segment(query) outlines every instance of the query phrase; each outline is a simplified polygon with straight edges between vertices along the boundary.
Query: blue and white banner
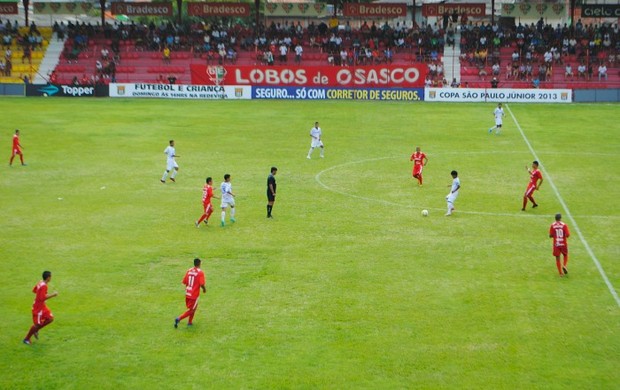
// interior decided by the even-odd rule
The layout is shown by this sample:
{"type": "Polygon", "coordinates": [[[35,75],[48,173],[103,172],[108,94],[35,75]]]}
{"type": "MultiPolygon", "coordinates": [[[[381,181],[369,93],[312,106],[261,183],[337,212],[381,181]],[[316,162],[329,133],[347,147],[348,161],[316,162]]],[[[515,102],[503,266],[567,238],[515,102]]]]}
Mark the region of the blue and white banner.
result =
{"type": "Polygon", "coordinates": [[[386,88],[345,88],[323,87],[283,87],[252,87],[252,99],[283,99],[306,100],[369,100],[392,101],[421,101],[423,96],[423,88],[408,88],[404,89],[386,88]]]}
{"type": "Polygon", "coordinates": [[[426,88],[424,94],[424,100],[431,102],[503,102],[534,103],[572,103],[572,90],[568,89],[511,89],[489,88],[426,88]]]}

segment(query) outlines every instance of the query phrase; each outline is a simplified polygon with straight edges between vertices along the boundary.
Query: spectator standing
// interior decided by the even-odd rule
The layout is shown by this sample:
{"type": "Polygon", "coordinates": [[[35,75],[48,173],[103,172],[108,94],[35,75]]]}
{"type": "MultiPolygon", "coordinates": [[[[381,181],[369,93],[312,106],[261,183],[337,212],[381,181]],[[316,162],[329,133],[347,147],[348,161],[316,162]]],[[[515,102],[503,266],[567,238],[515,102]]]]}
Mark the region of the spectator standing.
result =
{"type": "Polygon", "coordinates": [[[302,59],[303,49],[303,48],[299,42],[295,47],[295,62],[298,64],[300,64],[302,59]]]}
{"type": "Polygon", "coordinates": [[[598,79],[600,82],[603,77],[607,82],[608,79],[607,68],[605,64],[604,63],[600,63],[602,64],[598,67],[598,79]]]}

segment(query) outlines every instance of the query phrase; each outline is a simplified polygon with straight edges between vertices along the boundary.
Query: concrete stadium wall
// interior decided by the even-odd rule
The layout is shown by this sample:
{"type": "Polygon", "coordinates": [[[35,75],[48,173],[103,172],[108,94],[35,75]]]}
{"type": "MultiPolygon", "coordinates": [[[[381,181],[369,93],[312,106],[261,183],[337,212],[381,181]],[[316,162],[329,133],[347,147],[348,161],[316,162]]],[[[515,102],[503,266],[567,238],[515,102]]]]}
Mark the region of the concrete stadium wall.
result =
{"type": "Polygon", "coordinates": [[[25,96],[25,84],[4,84],[0,83],[0,96],[25,96]]]}
{"type": "Polygon", "coordinates": [[[574,102],[620,102],[620,89],[579,89],[574,91],[574,102]]]}

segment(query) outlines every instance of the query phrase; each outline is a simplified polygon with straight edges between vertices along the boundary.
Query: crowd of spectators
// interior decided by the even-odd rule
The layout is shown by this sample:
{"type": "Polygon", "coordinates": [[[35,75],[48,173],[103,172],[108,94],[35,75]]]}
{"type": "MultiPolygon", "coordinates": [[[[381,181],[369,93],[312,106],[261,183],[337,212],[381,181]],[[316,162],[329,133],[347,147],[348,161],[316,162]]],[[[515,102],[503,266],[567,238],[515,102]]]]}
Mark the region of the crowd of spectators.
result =
{"type": "Polygon", "coordinates": [[[479,24],[470,22],[461,26],[461,62],[478,68],[478,74],[481,80],[485,80],[491,71],[491,78],[531,82],[535,85],[551,79],[556,69],[563,73],[565,80],[583,79],[592,80],[595,70],[599,80],[607,79],[607,65],[614,66],[616,62],[620,62],[620,36],[618,24],[593,24],[585,25],[579,20],[574,26],[545,24],[542,17],[538,22],[524,25],[520,23],[514,28],[500,26],[496,23],[492,25],[483,23],[479,24]],[[503,46],[512,51],[509,59],[501,56],[503,46]],[[574,68],[577,70],[576,78],[574,68]]]}
{"type": "Polygon", "coordinates": [[[180,25],[169,22],[141,24],[106,23],[104,27],[83,23],[54,23],[54,30],[59,38],[68,36],[71,43],[64,54],[68,61],[77,61],[80,53],[87,48],[91,39],[98,34],[103,34],[113,52],[119,52],[120,41],[134,41],[136,50],[162,52],[162,61],[169,62],[169,52],[188,50],[210,62],[225,63],[235,63],[239,50],[255,51],[260,62],[267,64],[282,64],[290,62],[303,63],[304,52],[315,51],[325,54],[325,60],[334,65],[366,65],[392,62],[395,53],[408,50],[415,54],[415,61],[439,62],[443,52],[445,31],[436,24],[410,27],[398,22],[394,25],[362,22],[359,28],[353,28],[349,22],[342,26],[329,27],[324,21],[317,24],[312,20],[305,29],[298,20],[295,24],[287,22],[281,23],[272,22],[269,26],[260,25],[256,28],[250,28],[237,24],[226,26],[201,22],[190,25],[180,25]]]}
{"type": "Polygon", "coordinates": [[[2,46],[4,51],[4,55],[0,62],[0,75],[8,76],[12,75],[14,48],[17,49],[16,53],[21,56],[21,63],[32,63],[32,52],[36,50],[42,50],[44,40],[35,23],[33,21],[26,31],[20,29],[17,22],[11,23],[8,19],[3,24],[0,20],[0,33],[2,46]]]}

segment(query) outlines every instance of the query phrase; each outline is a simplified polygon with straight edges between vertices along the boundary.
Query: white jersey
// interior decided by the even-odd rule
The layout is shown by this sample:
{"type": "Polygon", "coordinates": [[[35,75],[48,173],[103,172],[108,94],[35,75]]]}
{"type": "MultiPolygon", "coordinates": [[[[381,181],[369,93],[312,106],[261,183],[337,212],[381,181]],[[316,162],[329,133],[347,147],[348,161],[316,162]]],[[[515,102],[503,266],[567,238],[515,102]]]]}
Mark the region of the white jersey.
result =
{"type": "Polygon", "coordinates": [[[234,198],[232,194],[232,184],[229,182],[224,181],[226,182],[222,182],[220,188],[222,196],[221,201],[223,207],[230,204],[234,207],[234,198]]]}
{"type": "Polygon", "coordinates": [[[454,178],[452,184],[451,188],[451,192],[446,196],[447,201],[450,203],[454,203],[454,202],[458,196],[459,191],[460,187],[460,181],[458,177],[454,178]]]}
{"type": "Polygon", "coordinates": [[[502,125],[504,113],[503,108],[497,107],[494,111],[494,113],[496,125],[502,125]]]}
{"type": "Polygon", "coordinates": [[[460,179],[457,177],[453,179],[453,180],[451,188],[451,193],[456,194],[458,194],[458,190],[460,189],[460,179]]]}
{"type": "Polygon", "coordinates": [[[320,140],[322,133],[321,128],[319,127],[314,127],[310,130],[310,134],[313,139],[315,139],[320,140]]]}
{"type": "Polygon", "coordinates": [[[169,171],[172,169],[176,169],[178,168],[178,164],[176,163],[175,156],[176,155],[175,148],[172,146],[168,146],[163,152],[167,155],[167,159],[166,170],[169,171]]]}
{"type": "Polygon", "coordinates": [[[173,160],[176,154],[175,149],[173,146],[169,146],[164,150],[164,154],[168,155],[167,156],[168,161],[173,160]]]}
{"type": "Polygon", "coordinates": [[[312,138],[311,145],[311,147],[316,148],[314,147],[319,147],[323,146],[321,139],[322,132],[320,127],[314,127],[310,130],[310,134],[312,138]]]}

